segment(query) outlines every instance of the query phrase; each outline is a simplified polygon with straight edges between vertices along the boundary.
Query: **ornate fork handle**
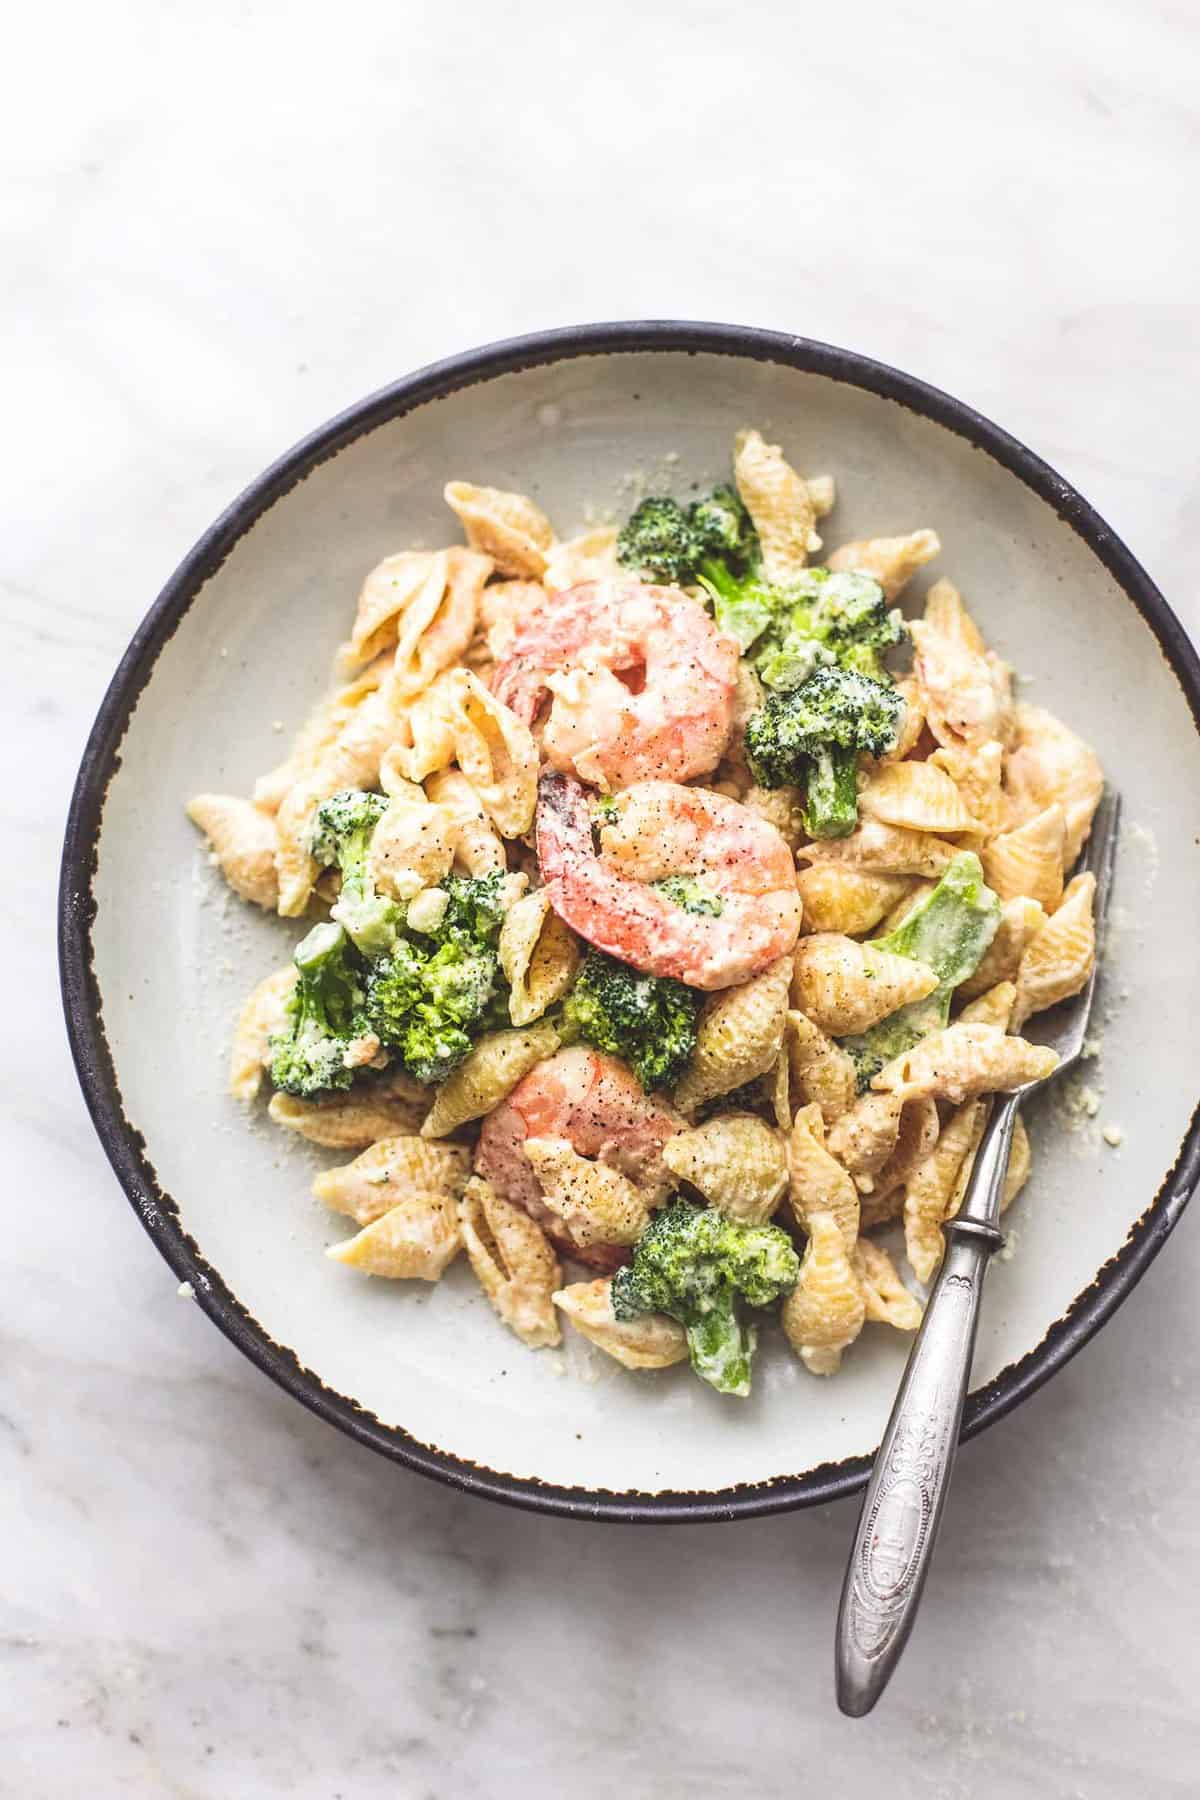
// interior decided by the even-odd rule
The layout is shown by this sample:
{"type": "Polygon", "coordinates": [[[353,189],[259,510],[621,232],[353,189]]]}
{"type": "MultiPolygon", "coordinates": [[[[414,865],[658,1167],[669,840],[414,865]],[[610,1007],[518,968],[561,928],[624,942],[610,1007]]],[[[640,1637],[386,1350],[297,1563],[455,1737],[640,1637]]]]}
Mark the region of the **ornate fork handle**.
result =
{"type": "Polygon", "coordinates": [[[843,1589],[836,1636],[837,1699],[842,1711],[854,1717],[868,1713],[887,1683],[911,1630],[937,1535],[955,1457],[973,1355],[983,1279],[991,1254],[1003,1241],[996,1222],[1020,1096],[1011,1094],[997,1101],[977,1157],[971,1188],[962,1214],[944,1227],[949,1241],[944,1263],[907,1366],[865,1495],[843,1589]]]}

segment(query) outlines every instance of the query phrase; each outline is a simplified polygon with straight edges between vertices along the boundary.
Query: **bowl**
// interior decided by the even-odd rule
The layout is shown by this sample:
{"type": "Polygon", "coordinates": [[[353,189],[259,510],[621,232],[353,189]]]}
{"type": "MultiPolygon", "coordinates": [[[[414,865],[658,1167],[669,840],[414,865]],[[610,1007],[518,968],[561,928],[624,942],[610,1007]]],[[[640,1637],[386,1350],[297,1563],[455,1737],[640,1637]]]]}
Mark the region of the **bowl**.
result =
{"type": "Polygon", "coordinates": [[[170,579],[133,638],[103,702],[80,767],[64,848],[60,921],[63,994],[76,1067],[101,1141],[136,1212],[180,1282],[246,1356],[318,1415],[400,1464],[490,1498],[572,1516],[649,1521],[736,1518],[826,1501],[862,1486],[903,1364],[905,1339],[871,1327],[835,1380],[814,1380],[778,1341],[764,1345],[749,1401],[724,1400],[679,1370],[632,1377],[577,1338],[562,1351],[530,1353],[504,1332],[461,1260],[436,1288],[367,1280],[326,1261],[321,1250],[343,1232],[308,1191],[317,1163],[343,1161],[244,1117],[224,1089],[231,1018],[250,986],[285,957],[298,931],[227,894],[182,810],[195,790],[247,791],[320,692],[364,573],[387,552],[457,538],[440,490],[454,476],[531,492],[565,535],[663,483],[723,475],[735,429],[750,421],[781,441],[801,468],[834,472],[840,494],[827,542],[936,526],[945,548],[928,574],[950,573],[993,643],[1045,703],[1098,746],[1127,818],[1101,997],[1102,1051],[1087,1077],[1101,1104],[1053,1093],[1031,1115],[1036,1172],[1011,1216],[1016,1252],[993,1270],[983,1314],[965,1433],[991,1425],[1054,1373],[1109,1317],[1166,1241],[1200,1173],[1200,962],[1195,953],[1194,895],[1200,890],[1200,666],[1177,619],[1130,552],[1078,494],[1030,451],[958,400],[864,356],[794,337],[726,326],[656,321],[542,333],[473,351],[406,377],[324,425],[263,473],[212,526],[170,579]],[[1104,1125],[1121,1127],[1119,1149],[1101,1139],[1104,1125]]]}

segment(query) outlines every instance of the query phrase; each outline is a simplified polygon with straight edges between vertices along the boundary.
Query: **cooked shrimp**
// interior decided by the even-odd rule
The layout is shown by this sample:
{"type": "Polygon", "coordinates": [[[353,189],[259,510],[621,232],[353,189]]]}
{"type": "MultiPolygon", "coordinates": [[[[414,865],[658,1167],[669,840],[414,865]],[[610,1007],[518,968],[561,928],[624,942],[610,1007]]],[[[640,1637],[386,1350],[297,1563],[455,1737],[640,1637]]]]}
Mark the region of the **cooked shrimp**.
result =
{"type": "Polygon", "coordinates": [[[661,1156],[665,1142],[685,1127],[685,1122],[664,1104],[646,1095],[632,1073],[620,1062],[582,1046],[561,1051],[537,1065],[484,1121],[476,1154],[476,1169],[505,1199],[524,1208],[564,1252],[607,1273],[628,1259],[628,1250],[617,1244],[591,1242],[582,1246],[567,1232],[562,1215],[546,1204],[541,1184],[524,1147],[527,1140],[565,1139],[579,1156],[598,1160],[632,1181],[648,1208],[661,1203],[673,1183],[661,1156]]]}
{"type": "Polygon", "coordinates": [[[550,904],[568,926],[595,946],[642,971],[675,978],[709,991],[742,983],[795,947],[802,913],[791,852],[777,829],[741,803],[705,790],[657,781],[642,782],[617,795],[599,831],[600,851],[595,851],[586,791],[568,776],[543,775],[536,818],[537,851],[550,904]],[[688,910],[658,884],[681,876],[694,882],[700,910],[688,910]]]}
{"type": "Polygon", "coordinates": [[[543,753],[553,767],[610,791],[653,777],[683,781],[715,769],[731,732],[739,656],[736,640],[718,630],[702,607],[679,590],[620,579],[589,582],[555,595],[522,620],[492,678],[493,693],[531,726],[547,693],[553,697],[543,736],[543,753]]]}

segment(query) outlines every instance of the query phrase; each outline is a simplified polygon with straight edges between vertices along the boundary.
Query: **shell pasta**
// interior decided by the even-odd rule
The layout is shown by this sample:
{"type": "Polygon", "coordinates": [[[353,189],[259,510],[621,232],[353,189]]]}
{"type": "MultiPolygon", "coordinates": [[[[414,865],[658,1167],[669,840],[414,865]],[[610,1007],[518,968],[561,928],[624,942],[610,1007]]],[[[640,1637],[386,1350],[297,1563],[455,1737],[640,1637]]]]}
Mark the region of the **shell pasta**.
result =
{"type": "MultiPolygon", "coordinates": [[[[1031,1018],[1082,990],[1097,961],[1093,876],[1074,872],[1104,786],[1095,752],[1050,710],[1024,702],[957,586],[923,571],[943,553],[936,530],[909,516],[877,538],[838,534],[835,477],[748,426],[731,445],[728,478],[709,491],[649,495],[622,522],[565,535],[537,497],[464,478],[446,483],[447,542],[385,555],[348,596],[328,690],[248,795],[200,792],[186,804],[213,867],[246,903],[295,922],[292,961],[259,980],[231,1026],[230,1098],[338,1159],[306,1180],[343,1234],[326,1248],[331,1263],[386,1281],[476,1292],[502,1360],[505,1331],[547,1353],[569,1338],[579,1355],[646,1372],[682,1365],[723,1395],[748,1394],[760,1335],[805,1379],[835,1375],[864,1332],[911,1333],[943,1254],[943,1227],[961,1205],[994,1096],[1053,1072],[1055,1055],[1023,1034],[1031,1018]]],[[[1030,1177],[1033,1149],[1019,1127],[1002,1204],[1011,1205],[1030,1177]]]]}

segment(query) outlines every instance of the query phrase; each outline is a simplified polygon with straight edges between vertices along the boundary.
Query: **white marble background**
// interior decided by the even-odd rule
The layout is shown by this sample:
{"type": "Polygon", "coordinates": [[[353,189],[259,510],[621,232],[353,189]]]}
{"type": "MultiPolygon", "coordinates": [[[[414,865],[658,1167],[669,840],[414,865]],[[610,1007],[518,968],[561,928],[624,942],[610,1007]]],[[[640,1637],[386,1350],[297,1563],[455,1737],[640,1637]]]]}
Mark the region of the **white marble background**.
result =
{"type": "Polygon", "coordinates": [[[245,0],[42,0],[6,27],[3,138],[4,686],[5,1168],[0,1445],[0,1792],[6,1797],[358,1800],[571,1795],[696,1800],[754,1793],[1113,1800],[1200,1792],[1195,1605],[1200,1569],[1196,1218],[1093,1347],[1015,1416],[965,1451],[940,1557],[910,1654],[876,1716],[851,1724],[833,1710],[829,1643],[852,1507],[729,1528],[578,1527],[488,1507],[407,1476],[341,1439],[278,1392],[186,1305],[120,1195],[89,1128],[68,1061],[53,980],[53,887],[67,791],[96,703],[134,624],[193,537],[269,458],[331,412],[422,361],[510,332],[590,318],[676,315],[763,323],[858,347],[929,377],[1004,422],[1075,480],[1133,545],[1195,627],[1196,472],[1200,19],[1189,0],[853,0],[841,6],[611,0],[606,7],[245,0]]]}

